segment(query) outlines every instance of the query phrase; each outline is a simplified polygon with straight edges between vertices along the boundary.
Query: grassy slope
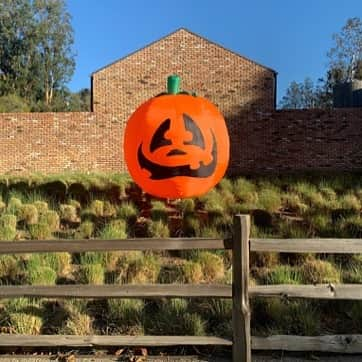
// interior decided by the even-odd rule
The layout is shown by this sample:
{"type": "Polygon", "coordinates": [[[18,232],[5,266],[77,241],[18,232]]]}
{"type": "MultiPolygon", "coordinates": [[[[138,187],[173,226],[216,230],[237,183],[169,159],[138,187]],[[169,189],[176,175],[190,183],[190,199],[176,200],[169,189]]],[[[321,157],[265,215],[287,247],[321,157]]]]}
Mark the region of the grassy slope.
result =
{"type": "MultiPolygon", "coordinates": [[[[252,236],[305,237],[362,237],[362,177],[357,175],[284,177],[223,180],[219,186],[201,198],[164,202],[146,196],[123,175],[72,174],[68,175],[0,178],[0,239],[103,238],[187,236],[229,236],[233,214],[240,212],[252,213],[252,236]]],[[[71,300],[59,301],[18,299],[5,301],[0,306],[0,331],[7,333],[63,333],[86,334],[92,333],[206,334],[230,335],[231,303],[223,300],[176,300],[154,302],[126,300],[91,301],[71,300]]],[[[223,251],[213,253],[194,251],[161,253],[124,252],[71,254],[65,253],[40,255],[0,256],[0,281],[4,284],[120,283],[179,282],[231,282],[230,253],[223,251]]],[[[357,332],[362,326],[362,304],[357,302],[343,302],[287,301],[270,299],[252,301],[254,334],[287,333],[311,335],[326,333],[357,332]]],[[[360,255],[348,256],[305,255],[252,253],[251,258],[251,282],[260,284],[337,282],[362,283],[362,259],[360,255]]]]}

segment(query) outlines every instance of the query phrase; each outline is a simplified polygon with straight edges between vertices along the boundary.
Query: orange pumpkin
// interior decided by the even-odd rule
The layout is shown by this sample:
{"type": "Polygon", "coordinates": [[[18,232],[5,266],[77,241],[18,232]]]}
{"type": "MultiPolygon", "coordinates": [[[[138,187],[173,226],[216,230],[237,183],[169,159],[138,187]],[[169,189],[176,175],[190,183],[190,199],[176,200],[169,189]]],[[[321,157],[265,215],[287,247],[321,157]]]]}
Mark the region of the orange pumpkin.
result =
{"type": "Polygon", "coordinates": [[[214,104],[203,98],[178,92],[178,81],[176,77],[176,91],[169,88],[169,93],[152,98],[141,105],[131,116],[127,123],[124,136],[124,154],[128,169],[135,182],[146,192],[152,195],[165,198],[183,198],[201,195],[208,191],[219,182],[224,175],[228,164],[229,156],[229,139],[226,126],[223,117],[214,104]]]}

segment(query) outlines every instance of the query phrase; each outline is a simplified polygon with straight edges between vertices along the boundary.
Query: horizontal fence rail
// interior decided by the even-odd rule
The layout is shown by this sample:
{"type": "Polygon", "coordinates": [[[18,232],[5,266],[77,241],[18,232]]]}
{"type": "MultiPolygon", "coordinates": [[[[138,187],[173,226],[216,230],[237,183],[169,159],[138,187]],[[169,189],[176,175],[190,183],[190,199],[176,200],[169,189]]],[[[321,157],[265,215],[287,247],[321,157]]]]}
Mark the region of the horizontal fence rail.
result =
{"type": "Polygon", "coordinates": [[[258,296],[267,297],[297,298],[320,299],[349,300],[362,300],[362,284],[331,284],[309,285],[291,285],[284,284],[280,285],[262,285],[251,287],[249,289],[249,296],[254,297],[258,296]]]}
{"type": "MultiPolygon", "coordinates": [[[[0,286],[0,298],[32,297],[55,298],[90,298],[94,299],[111,298],[132,298],[153,299],[162,297],[169,298],[178,298],[182,297],[193,298],[232,298],[232,285],[202,284],[195,285],[191,284],[165,284],[133,285],[125,284],[123,285],[67,285],[45,286],[26,285],[18,286],[0,286]]],[[[331,284],[309,285],[283,285],[262,285],[249,287],[249,297],[271,297],[294,298],[320,299],[341,300],[362,300],[362,284],[331,284]]]]}
{"type": "Polygon", "coordinates": [[[304,336],[282,335],[276,335],[268,337],[252,337],[252,350],[270,350],[299,351],[309,351],[333,353],[340,353],[349,354],[362,353],[362,335],[337,335],[315,336],[304,336]]]}
{"type": "Polygon", "coordinates": [[[362,253],[362,239],[339,239],[325,238],[303,239],[260,239],[250,238],[250,251],[263,252],[274,252],[297,253],[341,253],[345,254],[362,253]]]}
{"type": "MultiPolygon", "coordinates": [[[[2,241],[0,244],[0,254],[34,253],[49,252],[75,252],[98,251],[123,250],[180,250],[203,249],[232,249],[232,239],[196,238],[172,238],[164,239],[142,238],[144,239],[104,240],[93,239],[77,240],[42,240],[10,242],[2,241]]],[[[250,251],[261,252],[309,253],[362,253],[362,239],[333,239],[329,238],[301,239],[260,239],[250,238],[250,251]]]]}
{"type": "Polygon", "coordinates": [[[25,335],[1,335],[0,342],[0,347],[18,346],[27,347],[91,347],[124,346],[141,346],[145,347],[158,346],[194,345],[218,345],[231,346],[233,341],[217,337],[185,336],[96,336],[54,335],[39,335],[35,336],[25,335]]]}
{"type": "Polygon", "coordinates": [[[213,285],[171,284],[159,284],[141,285],[126,284],[122,285],[67,285],[45,286],[0,286],[0,298],[31,297],[58,298],[138,298],[151,299],[164,297],[173,298],[185,297],[190,298],[212,297],[215,298],[232,298],[232,287],[227,285],[213,285]]]}
{"type": "Polygon", "coordinates": [[[194,238],[167,238],[163,239],[143,238],[136,238],[138,239],[108,240],[89,239],[81,240],[43,240],[29,241],[7,242],[4,241],[0,242],[0,254],[32,253],[47,252],[80,252],[122,250],[179,250],[202,249],[232,249],[232,239],[194,238]]]}

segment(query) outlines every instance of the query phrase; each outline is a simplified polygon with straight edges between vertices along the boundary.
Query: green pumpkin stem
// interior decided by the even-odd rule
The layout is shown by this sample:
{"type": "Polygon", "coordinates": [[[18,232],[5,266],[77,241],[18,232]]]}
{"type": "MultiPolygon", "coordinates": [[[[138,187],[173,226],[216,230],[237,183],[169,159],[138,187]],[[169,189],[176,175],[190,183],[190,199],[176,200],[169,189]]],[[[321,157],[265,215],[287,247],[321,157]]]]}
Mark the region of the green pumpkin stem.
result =
{"type": "Polygon", "coordinates": [[[181,80],[179,76],[175,75],[170,75],[167,79],[167,93],[170,94],[178,94],[180,91],[180,82],[181,80]]]}

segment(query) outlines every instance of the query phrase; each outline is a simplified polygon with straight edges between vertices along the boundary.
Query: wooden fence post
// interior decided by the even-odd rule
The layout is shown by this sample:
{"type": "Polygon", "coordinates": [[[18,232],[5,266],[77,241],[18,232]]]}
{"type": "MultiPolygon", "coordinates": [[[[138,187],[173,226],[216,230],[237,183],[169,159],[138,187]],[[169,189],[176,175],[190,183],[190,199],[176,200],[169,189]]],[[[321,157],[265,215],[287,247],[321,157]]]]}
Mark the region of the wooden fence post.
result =
{"type": "Polygon", "coordinates": [[[233,362],[251,362],[251,345],[250,322],[250,313],[248,289],[249,281],[249,246],[250,224],[250,215],[237,215],[234,217],[233,230],[233,283],[232,287],[233,295],[232,324],[233,322],[233,362]]]}

